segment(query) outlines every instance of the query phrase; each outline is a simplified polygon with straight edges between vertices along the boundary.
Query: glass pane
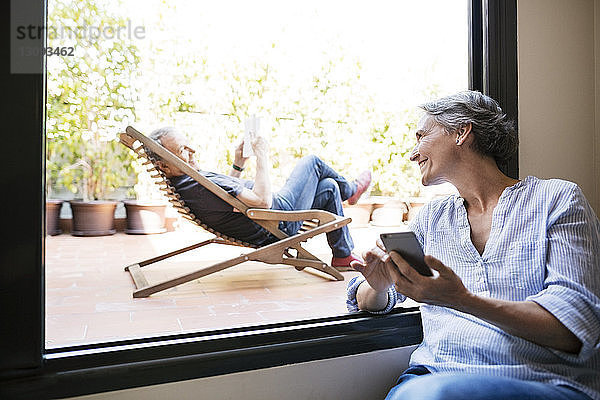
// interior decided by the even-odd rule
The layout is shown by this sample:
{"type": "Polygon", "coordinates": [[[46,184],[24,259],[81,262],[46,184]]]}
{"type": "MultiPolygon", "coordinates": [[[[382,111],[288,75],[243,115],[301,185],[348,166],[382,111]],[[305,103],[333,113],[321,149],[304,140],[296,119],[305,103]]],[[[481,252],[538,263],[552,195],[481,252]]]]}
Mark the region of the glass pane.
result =
{"type": "MultiPolygon", "coordinates": [[[[424,201],[452,192],[452,187],[421,187],[418,168],[407,159],[414,144],[413,129],[419,117],[418,103],[468,88],[468,1],[262,1],[151,1],[49,0],[48,56],[47,154],[48,224],[46,243],[46,347],[51,348],[94,342],[333,316],[345,314],[345,285],[357,272],[341,271],[345,281],[336,281],[310,268],[300,271],[290,265],[249,261],[142,298],[132,298],[136,286],[125,266],[213,238],[211,233],[186,220],[169,205],[152,176],[134,152],[119,143],[118,136],[129,124],[147,136],[158,127],[175,126],[195,150],[194,158],[200,169],[228,175],[235,160],[235,148],[244,138],[247,120],[254,116],[260,119],[259,133],[270,145],[268,169],[273,193],[283,186],[294,167],[304,156],[315,154],[351,182],[364,170],[372,171],[372,183],[355,206],[344,203],[343,213],[353,219],[348,228],[358,255],[372,246],[380,233],[403,230],[424,201]],[[91,202],[108,212],[104,222],[97,210],[91,214],[91,202]]],[[[141,268],[150,285],[254,251],[241,247],[211,244],[141,268]]],[[[323,233],[302,244],[310,252],[329,264],[333,254],[323,233]]],[[[257,172],[256,157],[250,157],[241,177],[254,181],[257,172]]]]}

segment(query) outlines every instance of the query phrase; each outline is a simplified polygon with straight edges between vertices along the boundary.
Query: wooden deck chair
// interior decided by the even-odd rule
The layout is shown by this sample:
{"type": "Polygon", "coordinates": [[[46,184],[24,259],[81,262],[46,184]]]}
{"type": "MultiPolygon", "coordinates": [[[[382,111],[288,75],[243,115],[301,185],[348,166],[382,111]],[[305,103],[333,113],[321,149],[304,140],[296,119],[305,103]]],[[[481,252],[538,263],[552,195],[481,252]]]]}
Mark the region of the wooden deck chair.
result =
{"type": "Polygon", "coordinates": [[[160,189],[177,211],[185,218],[214,234],[214,238],[125,267],[130,274],[136,287],[133,293],[134,298],[144,297],[231,267],[247,261],[258,261],[270,264],[285,264],[293,266],[299,271],[307,267],[311,267],[324,273],[339,281],[344,279],[340,272],[315,256],[302,247],[302,242],[317,235],[335,230],[351,222],[351,218],[338,216],[330,212],[319,210],[285,211],[251,208],[202,175],[192,167],[155,141],[145,136],[130,126],[120,136],[121,143],[133,150],[141,159],[160,189]],[[218,227],[210,227],[204,224],[195,216],[176,192],[164,174],[158,167],[152,153],[171,163],[223,200],[281,240],[274,243],[260,247],[229,237],[218,232],[218,227]],[[156,284],[149,284],[141,269],[148,265],[209,244],[222,244],[254,248],[253,251],[156,284]],[[303,225],[297,234],[289,236],[277,228],[280,221],[303,221],[303,225]]]}

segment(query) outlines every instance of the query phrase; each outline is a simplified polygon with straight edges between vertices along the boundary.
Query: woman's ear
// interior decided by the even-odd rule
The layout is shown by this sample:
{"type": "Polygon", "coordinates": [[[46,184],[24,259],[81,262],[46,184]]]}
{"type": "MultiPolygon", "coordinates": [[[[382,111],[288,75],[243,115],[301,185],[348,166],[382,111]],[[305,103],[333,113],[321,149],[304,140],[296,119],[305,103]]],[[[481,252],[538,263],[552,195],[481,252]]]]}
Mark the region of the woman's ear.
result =
{"type": "Polygon", "coordinates": [[[469,136],[472,130],[472,123],[468,123],[457,130],[457,134],[456,143],[458,145],[462,145],[469,136]]]}

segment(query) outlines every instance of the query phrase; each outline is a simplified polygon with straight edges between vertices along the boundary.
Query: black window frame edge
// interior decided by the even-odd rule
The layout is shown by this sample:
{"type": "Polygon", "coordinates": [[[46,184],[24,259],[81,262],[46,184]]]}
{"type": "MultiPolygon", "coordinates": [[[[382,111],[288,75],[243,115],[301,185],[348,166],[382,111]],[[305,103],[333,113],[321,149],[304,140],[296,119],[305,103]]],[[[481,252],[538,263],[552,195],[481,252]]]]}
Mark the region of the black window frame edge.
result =
{"type": "MultiPolygon", "coordinates": [[[[93,344],[48,350],[44,349],[44,211],[45,197],[40,188],[44,185],[45,74],[11,74],[9,60],[5,59],[2,78],[11,97],[2,99],[6,111],[5,128],[10,134],[2,150],[6,188],[12,188],[8,196],[3,196],[2,204],[12,212],[5,214],[5,222],[11,230],[10,236],[3,241],[3,250],[0,254],[0,313],[3,322],[0,326],[0,398],[60,398],[204,377],[348,355],[417,344],[422,340],[420,315],[417,309],[397,309],[386,316],[371,316],[363,313],[258,326],[93,344]],[[19,201],[15,202],[11,194],[17,192],[19,201]]],[[[516,0],[469,0],[470,26],[469,46],[470,56],[469,84],[471,89],[479,90],[497,99],[510,118],[517,120],[517,91],[516,0]]],[[[46,0],[20,0],[29,2],[32,15],[38,17],[40,26],[44,26],[46,18],[46,0]]],[[[2,2],[5,29],[10,30],[10,2],[2,2]]],[[[516,157],[507,164],[508,175],[515,176],[519,173],[516,157]]],[[[10,34],[6,32],[4,49],[10,49],[10,34]]],[[[44,47],[46,38],[39,38],[39,46],[44,47]]],[[[40,56],[39,63],[45,67],[45,58],[40,56]]]]}

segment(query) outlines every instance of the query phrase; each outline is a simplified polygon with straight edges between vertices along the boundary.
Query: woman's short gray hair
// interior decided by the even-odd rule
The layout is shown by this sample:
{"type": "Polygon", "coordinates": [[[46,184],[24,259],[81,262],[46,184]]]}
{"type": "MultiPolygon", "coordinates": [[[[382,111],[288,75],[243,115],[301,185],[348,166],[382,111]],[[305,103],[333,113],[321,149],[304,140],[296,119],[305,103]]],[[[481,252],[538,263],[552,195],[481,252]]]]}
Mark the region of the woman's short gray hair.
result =
{"type": "Polygon", "coordinates": [[[474,149],[480,153],[494,158],[498,163],[502,163],[509,159],[516,151],[518,146],[518,140],[513,121],[509,120],[497,102],[491,98],[477,91],[464,91],[456,94],[441,98],[421,105],[420,108],[445,130],[449,134],[453,133],[469,124],[473,124],[471,130],[474,135],[474,149]]]}

